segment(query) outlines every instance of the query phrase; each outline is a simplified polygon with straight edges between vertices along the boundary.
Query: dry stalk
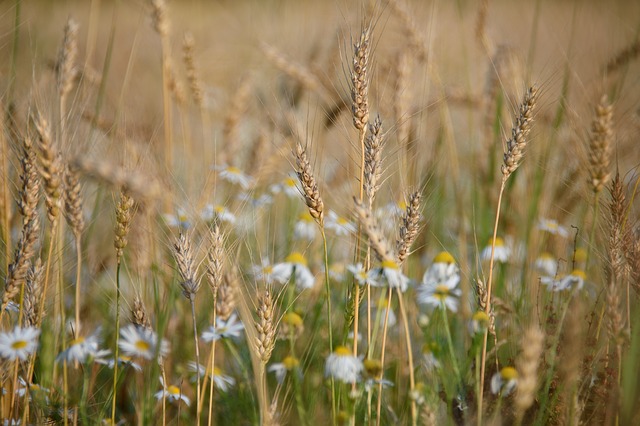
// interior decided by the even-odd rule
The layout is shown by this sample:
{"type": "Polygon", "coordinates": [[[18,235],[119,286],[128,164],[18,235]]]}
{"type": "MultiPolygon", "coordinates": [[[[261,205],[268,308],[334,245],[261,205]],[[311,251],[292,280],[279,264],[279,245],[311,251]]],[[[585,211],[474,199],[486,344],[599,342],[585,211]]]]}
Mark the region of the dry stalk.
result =
{"type": "Polygon", "coordinates": [[[595,110],[595,116],[592,122],[591,133],[588,158],[589,158],[589,172],[590,176],[588,182],[593,192],[599,194],[609,181],[611,175],[609,170],[612,139],[613,135],[612,106],[608,103],[607,96],[603,95],[595,110]]]}
{"type": "Polygon", "coordinates": [[[143,302],[140,296],[136,296],[133,305],[131,309],[131,323],[139,327],[146,329],[151,330],[151,321],[143,302]]]}
{"type": "Polygon", "coordinates": [[[202,83],[199,77],[195,61],[195,56],[194,52],[195,48],[195,43],[193,35],[190,33],[186,33],[183,40],[183,58],[186,71],[186,75],[193,98],[197,106],[201,109],[205,107],[204,102],[204,96],[202,87],[202,83]]]}
{"type": "Polygon", "coordinates": [[[580,414],[581,409],[578,400],[578,390],[583,359],[583,355],[585,344],[583,302],[577,298],[570,303],[570,310],[571,314],[567,316],[567,323],[562,336],[561,352],[562,360],[558,365],[558,373],[563,386],[567,407],[562,424],[573,425],[579,424],[580,414]]]}
{"type": "Polygon", "coordinates": [[[263,366],[267,364],[271,356],[271,354],[275,345],[276,329],[274,313],[274,307],[272,297],[270,291],[267,290],[259,297],[257,313],[258,319],[255,323],[257,334],[255,345],[258,354],[263,366]]]}
{"type": "Polygon", "coordinates": [[[354,201],[356,214],[365,231],[369,239],[370,244],[376,256],[380,262],[388,262],[395,263],[396,256],[392,251],[382,232],[370,210],[354,197],[354,201]]]}
{"type": "Polygon", "coordinates": [[[382,167],[382,153],[384,146],[384,136],[382,133],[382,122],[377,116],[373,123],[369,123],[369,132],[364,142],[365,150],[364,156],[365,160],[364,175],[364,190],[368,200],[368,205],[371,210],[373,203],[376,194],[380,187],[383,168],[382,167]]]}
{"type": "Polygon", "coordinates": [[[409,254],[410,249],[416,238],[419,229],[420,211],[421,193],[418,190],[410,195],[408,204],[405,212],[402,218],[402,223],[399,232],[399,237],[396,243],[396,251],[398,254],[398,264],[402,264],[409,254]]]}
{"type": "Polygon", "coordinates": [[[521,421],[527,409],[533,404],[538,386],[538,368],[540,361],[543,348],[544,334],[537,326],[533,325],[524,332],[521,344],[522,352],[516,361],[516,366],[518,373],[518,380],[517,393],[515,399],[516,417],[518,422],[521,421]]]}
{"type": "Polygon", "coordinates": [[[311,215],[319,225],[322,228],[324,224],[324,205],[319,193],[318,186],[311,167],[306,151],[299,142],[297,141],[295,154],[296,162],[296,172],[302,188],[302,192],[307,206],[311,215]]]}
{"type": "Polygon", "coordinates": [[[234,271],[230,271],[224,274],[224,278],[218,290],[216,305],[216,315],[222,319],[227,320],[235,308],[236,306],[237,278],[234,271]]]}
{"type": "Polygon", "coordinates": [[[95,179],[105,182],[115,187],[120,188],[140,200],[154,200],[162,195],[161,187],[157,180],[149,176],[136,171],[127,171],[110,163],[86,158],[77,158],[72,163],[80,171],[84,174],[95,179]]]}
{"type": "Polygon", "coordinates": [[[45,195],[45,202],[47,209],[47,214],[50,221],[54,222],[57,218],[59,214],[59,210],[62,197],[62,163],[59,155],[55,150],[48,122],[41,116],[41,115],[35,120],[35,124],[38,136],[38,142],[40,165],[40,173],[44,183],[45,195]]]}
{"type": "Polygon", "coordinates": [[[123,251],[127,244],[127,239],[132,218],[132,209],[134,202],[132,198],[124,191],[122,191],[116,208],[116,220],[115,231],[114,246],[116,249],[116,253],[117,263],[119,264],[123,255],[123,251]]]}

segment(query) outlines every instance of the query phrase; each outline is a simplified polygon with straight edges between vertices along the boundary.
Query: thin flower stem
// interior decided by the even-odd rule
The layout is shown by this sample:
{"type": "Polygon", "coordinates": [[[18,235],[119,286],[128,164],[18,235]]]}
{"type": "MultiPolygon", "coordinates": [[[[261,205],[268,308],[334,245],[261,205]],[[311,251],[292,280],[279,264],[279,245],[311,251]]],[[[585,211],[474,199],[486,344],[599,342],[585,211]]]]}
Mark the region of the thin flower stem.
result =
{"type": "MultiPolygon", "coordinates": [[[[409,368],[410,392],[414,391],[415,385],[414,369],[411,337],[409,327],[408,318],[403,299],[403,295],[398,287],[397,291],[401,316],[404,324],[406,345],[407,347],[407,352],[409,368]]],[[[415,400],[411,398],[411,407],[412,425],[417,426],[417,408],[415,400]]]]}
{"type": "MultiPolygon", "coordinates": [[[[323,244],[325,273],[325,285],[327,309],[329,348],[330,353],[333,353],[333,346],[331,310],[331,298],[329,274],[329,267],[328,256],[327,241],[324,226],[320,227],[323,240],[323,244]]],[[[336,421],[336,417],[337,413],[336,408],[336,404],[335,381],[332,376],[331,380],[332,410],[332,417],[334,424],[336,421]]]]}
{"type": "Polygon", "coordinates": [[[116,412],[117,389],[118,369],[119,347],[119,343],[120,301],[120,277],[121,261],[118,259],[116,274],[116,311],[115,334],[116,342],[115,340],[114,359],[114,363],[113,386],[112,390],[113,396],[112,403],[111,416],[112,424],[116,424],[115,416],[116,412]]]}
{"type": "Polygon", "coordinates": [[[450,354],[456,379],[456,388],[462,384],[462,382],[459,368],[458,367],[457,359],[454,348],[452,337],[450,330],[445,302],[443,300],[441,303],[441,308],[444,322],[445,330],[446,335],[450,354]]]}
{"type": "Polygon", "coordinates": [[[199,371],[200,365],[199,346],[198,341],[197,324],[195,310],[195,299],[194,301],[195,294],[192,294],[189,299],[191,307],[193,326],[195,348],[195,352],[196,362],[198,373],[196,374],[197,384],[196,394],[197,412],[197,417],[196,424],[199,425],[200,423],[200,417],[202,409],[202,402],[200,397],[201,395],[201,381],[199,371]]]}
{"type": "MultiPolygon", "coordinates": [[[[491,305],[492,285],[493,271],[495,252],[495,246],[500,215],[501,205],[507,177],[503,174],[496,211],[496,217],[495,221],[491,246],[491,254],[489,268],[489,276],[487,284],[487,291],[485,307],[485,313],[490,316],[491,305]]],[[[486,357],[488,334],[489,328],[484,332],[481,365],[479,400],[478,402],[479,406],[479,426],[482,422],[482,415],[483,397],[485,377],[486,357]]]]}
{"type": "MultiPolygon", "coordinates": [[[[212,422],[213,414],[213,406],[214,386],[214,382],[211,378],[210,387],[209,403],[208,420],[208,426],[211,426],[212,422]]],[[[212,340],[210,357],[211,359],[210,366],[211,364],[211,375],[213,376],[215,368],[215,357],[216,339],[212,340]]],[[[213,323],[215,328],[216,320],[216,312],[215,308],[217,301],[217,296],[218,295],[214,294],[213,299],[213,307],[214,305],[213,313],[213,323]]],[[[207,376],[205,376],[205,380],[209,379],[207,374],[207,376]]]]}
{"type": "MultiPolygon", "coordinates": [[[[384,367],[385,353],[387,333],[389,314],[391,307],[391,301],[393,288],[389,287],[388,292],[386,309],[383,330],[382,342],[381,357],[381,361],[380,359],[383,374],[384,376],[384,367]]],[[[378,394],[377,409],[376,414],[377,416],[376,421],[376,425],[380,426],[381,416],[382,394],[382,379],[378,385],[378,394]]]]}
{"type": "Polygon", "coordinates": [[[80,330],[80,312],[81,280],[81,264],[82,260],[81,245],[81,238],[80,234],[75,234],[77,258],[76,273],[75,305],[75,333],[76,337],[79,336],[80,330]]]}

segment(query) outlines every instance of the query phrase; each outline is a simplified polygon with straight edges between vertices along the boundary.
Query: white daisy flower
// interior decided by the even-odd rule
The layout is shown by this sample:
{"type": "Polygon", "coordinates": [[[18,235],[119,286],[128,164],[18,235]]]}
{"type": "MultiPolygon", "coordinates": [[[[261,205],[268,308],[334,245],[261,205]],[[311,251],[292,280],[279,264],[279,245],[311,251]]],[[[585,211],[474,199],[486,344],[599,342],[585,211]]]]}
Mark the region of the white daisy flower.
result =
{"type": "Polygon", "coordinates": [[[156,399],[160,400],[164,397],[171,402],[178,402],[183,401],[188,407],[190,404],[190,399],[182,393],[182,389],[174,385],[165,386],[164,381],[160,376],[160,381],[163,389],[159,391],[154,395],[156,399]]]}
{"type": "Polygon", "coordinates": [[[333,211],[329,210],[325,220],[325,228],[334,231],[337,236],[347,236],[356,232],[356,226],[351,222],[349,220],[339,216],[333,211]]]}
{"type": "Polygon", "coordinates": [[[103,358],[111,352],[98,349],[101,342],[99,336],[101,330],[98,328],[93,334],[87,337],[78,337],[70,342],[68,348],[59,354],[56,359],[57,362],[66,361],[69,363],[74,362],[85,363],[88,359],[103,358]]]}
{"type": "Polygon", "coordinates": [[[397,263],[391,260],[386,260],[381,263],[380,267],[372,269],[368,272],[368,279],[372,281],[374,286],[381,287],[386,286],[394,288],[399,288],[401,292],[405,292],[407,290],[409,282],[409,278],[403,275],[397,263]]]}
{"type": "MultiPolygon", "coordinates": [[[[217,367],[214,366],[213,375],[210,374],[211,370],[209,368],[205,368],[202,364],[197,364],[192,361],[187,362],[187,367],[190,372],[201,375],[199,377],[204,377],[207,372],[212,378],[216,387],[223,392],[227,392],[231,387],[235,385],[235,380],[233,377],[223,374],[221,370],[217,367]]],[[[196,382],[195,378],[191,380],[196,382]]]]}
{"type": "MultiPolygon", "coordinates": [[[[495,245],[494,260],[498,262],[505,263],[507,262],[511,254],[511,250],[505,243],[503,239],[497,236],[495,240],[495,245]]],[[[491,257],[492,245],[493,239],[490,239],[487,246],[482,250],[481,257],[482,261],[489,261],[491,257]]]]}
{"type": "Polygon", "coordinates": [[[50,390],[42,387],[38,384],[33,383],[29,384],[21,377],[18,377],[19,385],[15,391],[16,395],[22,398],[27,394],[28,390],[31,397],[31,393],[35,395],[38,394],[43,395],[48,402],[47,394],[49,394],[50,390]]]}
{"type": "Polygon", "coordinates": [[[435,285],[447,283],[449,287],[456,287],[460,280],[459,270],[454,258],[449,252],[443,251],[436,255],[431,266],[425,273],[423,277],[422,283],[426,285],[435,285]]]}
{"type": "Polygon", "coordinates": [[[579,269],[575,269],[568,275],[566,275],[558,280],[556,291],[560,291],[567,290],[573,290],[575,287],[579,290],[583,288],[586,278],[586,274],[583,270],[579,269]]]}
{"type": "Polygon", "coordinates": [[[273,202],[273,197],[267,194],[263,194],[256,197],[249,193],[243,192],[237,196],[237,199],[246,203],[250,205],[254,208],[260,208],[268,205],[273,202]]]}
{"type": "Polygon", "coordinates": [[[366,391],[369,392],[373,390],[374,389],[378,389],[379,385],[381,384],[383,389],[384,388],[393,387],[394,385],[395,384],[391,381],[386,379],[376,379],[370,378],[365,381],[364,386],[366,391]]]}
{"type": "Polygon", "coordinates": [[[439,345],[434,341],[432,341],[423,345],[422,352],[422,362],[424,367],[427,372],[431,372],[435,370],[435,369],[439,369],[441,365],[439,361],[436,356],[436,354],[440,349],[439,345]]]}
{"type": "Polygon", "coordinates": [[[560,225],[557,221],[550,219],[540,218],[537,228],[542,231],[545,231],[558,236],[565,238],[569,236],[569,231],[565,227],[560,225]]]}
{"type": "Polygon", "coordinates": [[[12,331],[0,333],[0,357],[11,361],[17,358],[23,361],[27,360],[28,356],[36,351],[38,347],[38,338],[40,333],[40,329],[29,327],[23,328],[18,326],[12,331]]]}
{"type": "Polygon", "coordinates": [[[300,195],[300,191],[297,186],[298,181],[296,177],[290,175],[285,179],[281,182],[270,186],[270,190],[275,194],[279,194],[280,192],[284,192],[288,198],[298,198],[300,195]]]}
{"type": "Polygon", "coordinates": [[[549,277],[554,277],[557,272],[558,264],[555,258],[551,254],[544,252],[536,259],[535,264],[536,269],[544,276],[549,277]]]}
{"type": "Polygon", "coordinates": [[[285,340],[299,337],[304,330],[304,322],[302,318],[298,313],[292,311],[283,315],[278,328],[278,339],[285,340]]]}
{"type": "Polygon", "coordinates": [[[362,372],[364,368],[362,361],[357,357],[352,355],[352,351],[348,348],[344,346],[338,346],[327,358],[325,365],[325,376],[334,378],[345,383],[353,383],[359,381],[362,372]]]}
{"type": "MultiPolygon", "coordinates": [[[[136,372],[142,372],[142,367],[138,363],[134,362],[132,358],[129,356],[120,355],[118,358],[118,367],[129,367],[133,368],[136,372]]],[[[113,369],[115,365],[115,359],[113,358],[108,359],[100,358],[94,362],[105,365],[109,368],[113,369]]]]}
{"type": "Polygon", "coordinates": [[[247,175],[242,172],[239,168],[232,166],[220,166],[215,168],[219,171],[219,176],[226,181],[230,183],[239,185],[243,189],[247,189],[253,184],[253,179],[247,175]]]}
{"type": "Polygon", "coordinates": [[[222,338],[240,337],[244,329],[244,325],[239,320],[237,315],[234,311],[227,320],[225,320],[219,317],[216,318],[216,327],[210,326],[209,329],[202,334],[202,340],[207,343],[209,342],[216,341],[222,338]]]}
{"type": "Polygon", "coordinates": [[[225,207],[221,205],[217,205],[207,204],[201,213],[201,218],[206,222],[211,222],[215,219],[231,224],[235,224],[236,220],[236,216],[232,213],[225,207]]]}
{"type": "Polygon", "coordinates": [[[168,213],[163,214],[163,217],[167,226],[172,227],[178,227],[183,229],[187,229],[191,227],[191,221],[186,211],[182,208],[178,208],[176,214],[172,214],[168,213]]]}
{"type": "Polygon", "coordinates": [[[317,225],[307,209],[299,217],[297,221],[294,226],[294,238],[299,240],[303,240],[312,241],[316,237],[316,233],[317,225]]]}
{"type": "Polygon", "coordinates": [[[270,365],[267,370],[269,372],[274,372],[276,379],[279,384],[283,383],[286,376],[287,372],[294,371],[298,374],[301,374],[299,367],[299,361],[296,357],[288,356],[283,359],[281,363],[275,363],[270,365]]]}
{"type": "MultiPolygon", "coordinates": [[[[337,263],[332,263],[329,268],[329,276],[333,282],[340,282],[344,281],[345,277],[345,266],[343,263],[335,262],[337,263]]],[[[323,267],[323,273],[324,271],[324,265],[323,267]]]]}
{"type": "Polygon", "coordinates": [[[480,334],[484,334],[484,333],[488,328],[490,324],[490,319],[486,312],[482,311],[476,311],[473,315],[469,323],[469,331],[472,336],[480,334]]]}
{"type": "Polygon", "coordinates": [[[256,281],[262,281],[269,286],[273,281],[273,267],[270,263],[268,259],[263,258],[261,261],[261,265],[252,265],[251,267],[253,275],[256,281]]]}
{"type": "Polygon", "coordinates": [[[163,338],[158,349],[158,337],[154,331],[131,324],[124,328],[121,328],[120,333],[119,347],[126,356],[134,357],[138,356],[150,360],[154,358],[157,350],[158,356],[163,357],[167,355],[169,350],[169,345],[163,338]]]}
{"type": "Polygon", "coordinates": [[[401,217],[406,211],[407,204],[403,199],[398,202],[391,202],[384,206],[383,210],[384,214],[392,216],[397,218],[401,217]]]}
{"type": "Polygon", "coordinates": [[[500,393],[505,396],[512,392],[517,385],[518,373],[516,369],[512,367],[504,367],[498,372],[493,375],[491,381],[491,390],[494,395],[500,393]]]}
{"type": "Polygon", "coordinates": [[[362,263],[358,263],[355,265],[348,265],[347,270],[352,273],[359,285],[366,285],[377,286],[374,280],[369,275],[367,271],[363,267],[362,263]]]}
{"type": "Polygon", "coordinates": [[[285,285],[293,276],[298,290],[301,291],[305,289],[309,289],[313,287],[315,283],[315,278],[307,266],[307,262],[304,256],[298,252],[293,252],[286,258],[284,262],[276,264],[273,267],[272,276],[274,281],[285,285]]]}

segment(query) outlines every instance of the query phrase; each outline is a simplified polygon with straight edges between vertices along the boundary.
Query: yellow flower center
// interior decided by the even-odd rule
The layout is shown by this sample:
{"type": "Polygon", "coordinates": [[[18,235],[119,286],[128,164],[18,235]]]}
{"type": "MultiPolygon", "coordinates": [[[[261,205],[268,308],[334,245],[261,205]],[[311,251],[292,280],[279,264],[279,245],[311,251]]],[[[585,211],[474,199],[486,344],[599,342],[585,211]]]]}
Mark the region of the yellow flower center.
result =
{"type": "Polygon", "coordinates": [[[304,212],[300,214],[299,219],[300,221],[307,222],[313,222],[314,219],[313,218],[308,211],[304,211],[304,212]]]}
{"type": "Polygon", "coordinates": [[[545,223],[545,224],[549,229],[553,230],[557,230],[559,226],[557,222],[551,220],[547,220],[545,223]]]}
{"type": "Polygon", "coordinates": [[[375,359],[366,359],[363,363],[366,370],[369,375],[377,378],[381,376],[382,370],[382,365],[380,361],[375,359]]]}
{"type": "Polygon", "coordinates": [[[338,217],[336,221],[338,224],[343,225],[347,225],[349,223],[348,220],[342,217],[338,217]]]}
{"type": "Polygon", "coordinates": [[[299,365],[299,361],[296,357],[288,356],[283,359],[283,364],[287,370],[291,370],[299,365]]]}
{"type": "Polygon", "coordinates": [[[344,346],[339,346],[335,348],[334,353],[339,356],[343,357],[350,356],[352,353],[350,349],[344,346]]]}
{"type": "Polygon", "coordinates": [[[583,248],[580,248],[576,249],[574,257],[576,262],[585,262],[587,258],[587,251],[583,248]]]}
{"type": "MultiPolygon", "coordinates": [[[[505,245],[504,240],[500,237],[496,237],[495,240],[495,246],[498,247],[504,247],[505,245]]],[[[489,245],[490,247],[493,243],[493,238],[489,239],[489,245]]]]}
{"type": "Polygon", "coordinates": [[[554,260],[554,258],[551,254],[547,252],[544,252],[540,254],[539,258],[542,260],[554,260]]]}
{"type": "Polygon", "coordinates": [[[11,346],[11,348],[17,350],[23,349],[28,346],[28,342],[24,340],[18,340],[14,342],[13,342],[11,346]]]}
{"type": "Polygon", "coordinates": [[[402,200],[399,202],[398,203],[398,208],[402,210],[406,210],[407,206],[407,205],[406,201],[402,200]]]}
{"type": "Polygon", "coordinates": [[[70,342],[70,346],[78,345],[83,343],[86,340],[82,337],[77,337],[79,338],[74,339],[70,342]]]}
{"type": "Polygon", "coordinates": [[[383,262],[382,260],[381,267],[384,269],[389,269],[398,270],[399,268],[396,262],[392,260],[384,260],[383,262]]]}
{"type": "Polygon", "coordinates": [[[290,177],[286,179],[285,178],[284,185],[290,187],[295,187],[296,185],[296,181],[294,178],[290,177]]]}
{"type": "Polygon", "coordinates": [[[436,255],[433,260],[433,263],[445,263],[450,264],[455,263],[455,259],[453,257],[449,252],[443,251],[436,255]]]}
{"type": "Polygon", "coordinates": [[[572,275],[584,279],[582,280],[586,280],[587,277],[585,272],[583,270],[579,269],[574,269],[571,274],[572,275]]]}
{"type": "Polygon", "coordinates": [[[472,319],[474,321],[481,325],[484,325],[489,323],[489,316],[483,311],[478,311],[473,314],[472,319]]]}
{"type": "Polygon", "coordinates": [[[286,324],[294,327],[298,327],[302,325],[303,321],[301,317],[297,313],[293,312],[289,312],[283,316],[282,322],[286,324]]]}
{"type": "Polygon", "coordinates": [[[221,214],[225,212],[225,208],[222,206],[219,205],[214,207],[214,211],[219,214],[221,214]]]}
{"type": "Polygon", "coordinates": [[[440,300],[442,301],[446,299],[447,295],[448,297],[450,293],[450,291],[449,287],[444,284],[440,284],[438,285],[437,285],[434,292],[434,296],[440,300]]]}
{"type": "Polygon", "coordinates": [[[506,381],[512,380],[517,378],[518,377],[518,373],[516,369],[512,367],[504,367],[500,372],[502,379],[506,381]]]}
{"type": "Polygon", "coordinates": [[[226,168],[227,173],[239,175],[243,173],[241,171],[239,168],[232,166],[228,167],[226,168]]]}
{"type": "Polygon", "coordinates": [[[186,214],[182,213],[180,214],[178,214],[178,221],[181,222],[187,222],[188,219],[186,214]]]}
{"type": "Polygon", "coordinates": [[[134,345],[134,346],[138,351],[143,352],[149,351],[150,347],[150,343],[144,340],[137,340],[134,345]]]}
{"type": "Polygon", "coordinates": [[[172,395],[179,395],[181,392],[179,388],[176,386],[172,385],[167,388],[167,392],[172,395]]]}
{"type": "Polygon", "coordinates": [[[263,267],[262,272],[265,274],[271,274],[273,272],[273,268],[272,265],[268,265],[263,267]]]}
{"type": "Polygon", "coordinates": [[[216,376],[221,376],[222,374],[222,372],[219,367],[214,367],[213,371],[213,375],[216,376]]]}
{"type": "Polygon", "coordinates": [[[294,252],[292,253],[286,257],[285,261],[289,263],[300,264],[300,265],[307,266],[307,262],[304,256],[299,252],[294,252]]]}

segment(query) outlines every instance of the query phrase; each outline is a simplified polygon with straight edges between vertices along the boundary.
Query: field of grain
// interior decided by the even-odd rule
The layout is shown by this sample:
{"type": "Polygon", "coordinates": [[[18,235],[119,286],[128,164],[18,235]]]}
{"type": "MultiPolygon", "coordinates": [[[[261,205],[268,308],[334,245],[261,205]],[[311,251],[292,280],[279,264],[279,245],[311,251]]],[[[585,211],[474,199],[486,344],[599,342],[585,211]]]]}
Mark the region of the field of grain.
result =
{"type": "Polygon", "coordinates": [[[640,295],[640,3],[629,1],[413,1],[409,0],[81,1],[12,0],[0,3],[0,266],[2,281],[0,316],[0,415],[3,424],[396,425],[631,425],[640,423],[640,295]]]}

